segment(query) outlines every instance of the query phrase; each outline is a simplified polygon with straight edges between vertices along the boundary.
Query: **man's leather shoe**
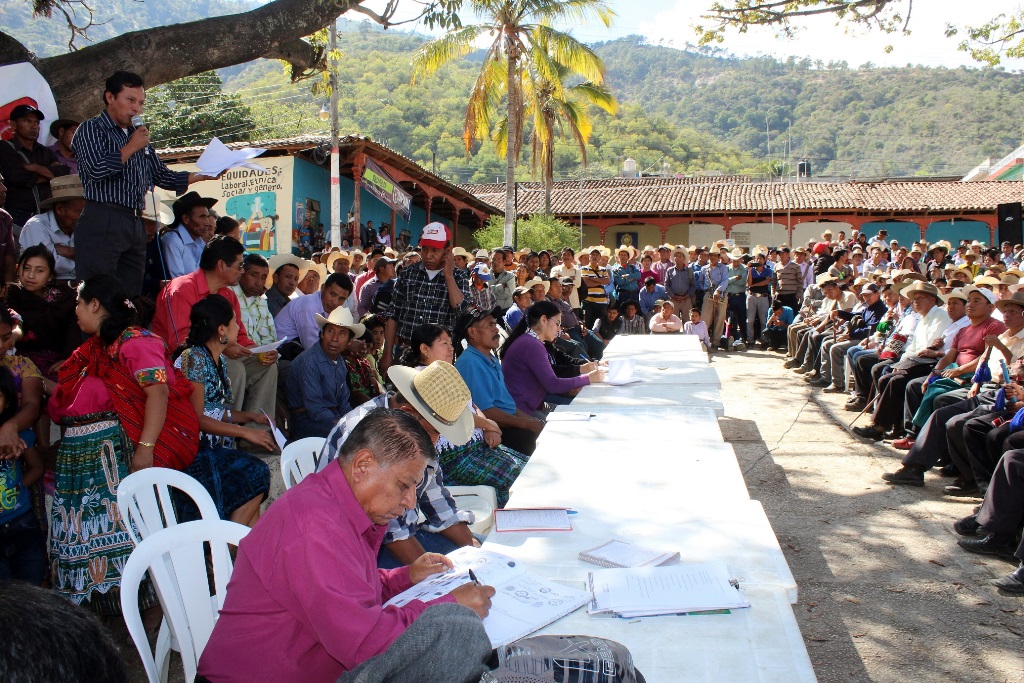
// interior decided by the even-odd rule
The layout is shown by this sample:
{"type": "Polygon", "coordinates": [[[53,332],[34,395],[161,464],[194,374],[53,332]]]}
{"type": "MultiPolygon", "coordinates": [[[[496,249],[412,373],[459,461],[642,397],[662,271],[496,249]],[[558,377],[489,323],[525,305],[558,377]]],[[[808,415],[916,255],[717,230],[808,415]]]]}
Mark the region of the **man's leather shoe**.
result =
{"type": "Polygon", "coordinates": [[[956,477],[960,475],[960,471],[956,465],[951,463],[945,465],[938,469],[939,474],[944,477],[956,477]]]}
{"type": "Polygon", "coordinates": [[[978,523],[976,514],[972,514],[954,522],[953,527],[957,534],[964,536],[975,536],[981,528],[980,522],[978,523]]]}
{"type": "Polygon", "coordinates": [[[1006,592],[1014,594],[1024,594],[1024,581],[1018,575],[1021,571],[1019,570],[1009,575],[990,581],[991,585],[1006,592]]]}
{"type": "Polygon", "coordinates": [[[888,430],[883,433],[883,438],[886,440],[897,440],[901,438],[905,435],[905,431],[901,428],[897,427],[893,427],[892,429],[888,430]]]}
{"type": "Polygon", "coordinates": [[[924,487],[924,475],[922,470],[911,466],[904,466],[893,473],[886,473],[882,475],[882,479],[892,484],[924,487]]]}
{"type": "Polygon", "coordinates": [[[858,436],[875,441],[880,441],[884,433],[881,429],[873,425],[860,427],[853,427],[852,432],[858,436]]]}
{"type": "Polygon", "coordinates": [[[865,408],[867,404],[867,400],[858,397],[849,401],[844,405],[844,409],[848,411],[855,412],[859,412],[865,408]]]}
{"type": "Polygon", "coordinates": [[[979,489],[976,482],[966,480],[962,477],[956,479],[953,484],[945,486],[943,490],[945,495],[957,497],[977,497],[979,494],[979,489]]]}
{"type": "Polygon", "coordinates": [[[830,382],[823,378],[819,377],[809,381],[809,385],[813,387],[826,387],[830,385],[830,382]]]}
{"type": "Polygon", "coordinates": [[[1017,546],[1013,534],[1004,534],[990,533],[981,539],[961,539],[956,542],[960,547],[972,553],[995,556],[1013,559],[1017,546]]]}

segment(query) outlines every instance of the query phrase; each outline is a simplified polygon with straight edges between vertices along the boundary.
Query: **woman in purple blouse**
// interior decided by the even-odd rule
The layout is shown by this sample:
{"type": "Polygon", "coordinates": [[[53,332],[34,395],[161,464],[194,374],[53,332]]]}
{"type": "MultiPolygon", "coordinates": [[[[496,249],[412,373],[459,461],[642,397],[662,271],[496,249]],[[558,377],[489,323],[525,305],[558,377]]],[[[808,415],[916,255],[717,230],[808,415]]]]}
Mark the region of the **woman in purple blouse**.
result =
{"type": "Polygon", "coordinates": [[[518,408],[528,413],[535,414],[542,411],[545,397],[549,394],[566,394],[594,382],[604,381],[604,371],[600,366],[588,374],[570,378],[560,378],[554,373],[544,343],[558,338],[561,333],[561,311],[554,303],[544,300],[532,304],[502,347],[501,364],[506,385],[518,408]]]}

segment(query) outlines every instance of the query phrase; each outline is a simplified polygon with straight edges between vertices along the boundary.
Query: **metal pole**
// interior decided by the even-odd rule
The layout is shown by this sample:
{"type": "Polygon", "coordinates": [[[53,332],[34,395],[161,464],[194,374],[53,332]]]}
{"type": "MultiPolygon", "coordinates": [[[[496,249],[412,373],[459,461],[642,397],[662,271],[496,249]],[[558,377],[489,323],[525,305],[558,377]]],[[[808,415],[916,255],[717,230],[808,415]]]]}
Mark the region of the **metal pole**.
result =
{"type": "MultiPolygon", "coordinates": [[[[339,150],[338,92],[337,68],[332,56],[329,60],[331,96],[330,97],[332,145],[330,159],[330,204],[331,246],[340,246],[342,242],[341,233],[340,167],[339,150]]],[[[330,25],[329,42],[329,49],[332,55],[336,52],[337,19],[330,25]]]]}

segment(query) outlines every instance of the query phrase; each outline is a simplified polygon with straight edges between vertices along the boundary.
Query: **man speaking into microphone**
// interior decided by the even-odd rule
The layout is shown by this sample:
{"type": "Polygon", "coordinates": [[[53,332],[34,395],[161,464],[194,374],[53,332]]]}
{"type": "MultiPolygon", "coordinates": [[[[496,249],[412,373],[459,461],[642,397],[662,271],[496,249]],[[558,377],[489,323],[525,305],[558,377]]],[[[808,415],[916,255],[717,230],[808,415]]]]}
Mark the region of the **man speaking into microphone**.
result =
{"type": "Polygon", "coordinates": [[[189,185],[205,177],[195,173],[171,171],[158,157],[150,144],[150,134],[141,117],[145,99],[144,81],[138,74],[119,70],[106,80],[103,96],[105,110],[97,116],[82,123],[74,136],[72,143],[84,189],[86,204],[75,229],[77,276],[83,280],[100,273],[109,273],[117,277],[130,294],[141,294],[146,262],[146,235],[142,215],[146,194],[155,185],[182,195],[189,185]]]}

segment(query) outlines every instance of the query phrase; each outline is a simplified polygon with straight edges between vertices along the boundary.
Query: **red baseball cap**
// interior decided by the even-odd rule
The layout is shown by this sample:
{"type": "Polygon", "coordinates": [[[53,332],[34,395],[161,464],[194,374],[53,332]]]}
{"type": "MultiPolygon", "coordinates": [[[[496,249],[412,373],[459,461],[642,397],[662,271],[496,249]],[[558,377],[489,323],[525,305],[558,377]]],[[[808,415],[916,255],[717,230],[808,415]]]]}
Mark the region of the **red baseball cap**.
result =
{"type": "Polygon", "coordinates": [[[432,222],[424,227],[420,236],[419,245],[428,247],[439,248],[444,248],[449,243],[449,235],[447,227],[443,223],[437,222],[432,222]]]}

